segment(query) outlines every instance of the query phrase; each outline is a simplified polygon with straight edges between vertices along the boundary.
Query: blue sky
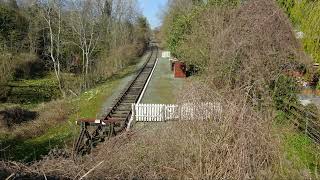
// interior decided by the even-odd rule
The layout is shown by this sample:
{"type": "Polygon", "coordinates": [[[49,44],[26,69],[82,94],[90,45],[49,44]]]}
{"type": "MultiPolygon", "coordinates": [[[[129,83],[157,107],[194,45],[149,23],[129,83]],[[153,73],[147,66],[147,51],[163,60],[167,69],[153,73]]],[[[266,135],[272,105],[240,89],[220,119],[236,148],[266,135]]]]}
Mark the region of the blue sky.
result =
{"type": "Polygon", "coordinates": [[[153,28],[157,27],[161,25],[161,20],[159,17],[160,14],[163,8],[165,8],[166,3],[167,5],[167,0],[138,0],[140,7],[144,15],[145,16],[146,16],[152,28],[153,28]]]}

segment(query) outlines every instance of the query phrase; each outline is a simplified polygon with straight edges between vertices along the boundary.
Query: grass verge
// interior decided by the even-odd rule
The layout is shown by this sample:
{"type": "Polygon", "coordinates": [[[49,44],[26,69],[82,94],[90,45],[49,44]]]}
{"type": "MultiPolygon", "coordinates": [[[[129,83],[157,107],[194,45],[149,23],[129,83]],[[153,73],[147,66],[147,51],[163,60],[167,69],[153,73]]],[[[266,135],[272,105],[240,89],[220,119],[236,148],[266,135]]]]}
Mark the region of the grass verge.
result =
{"type": "Polygon", "coordinates": [[[284,154],[286,159],[287,159],[290,166],[291,167],[294,169],[305,170],[301,172],[307,173],[309,177],[319,177],[320,156],[318,152],[319,152],[319,145],[318,145],[314,142],[306,135],[305,134],[294,129],[282,129],[282,137],[284,154]]]}

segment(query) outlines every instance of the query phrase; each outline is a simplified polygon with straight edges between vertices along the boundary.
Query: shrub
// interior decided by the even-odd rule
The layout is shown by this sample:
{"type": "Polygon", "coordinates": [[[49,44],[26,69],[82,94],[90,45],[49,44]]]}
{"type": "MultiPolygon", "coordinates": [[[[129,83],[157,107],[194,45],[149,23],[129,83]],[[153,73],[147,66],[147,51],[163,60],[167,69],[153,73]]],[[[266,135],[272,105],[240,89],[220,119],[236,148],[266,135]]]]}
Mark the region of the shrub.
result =
{"type": "Polygon", "coordinates": [[[37,76],[40,77],[44,75],[44,66],[41,62],[36,56],[35,54],[27,53],[21,53],[14,56],[14,61],[16,65],[14,76],[17,79],[27,79],[37,77],[37,76]]]}
{"type": "Polygon", "coordinates": [[[6,99],[9,90],[6,86],[8,82],[8,81],[12,79],[13,71],[14,67],[14,63],[12,63],[12,56],[9,54],[5,54],[7,53],[0,52],[0,100],[2,101],[6,99]]]}
{"type": "Polygon", "coordinates": [[[193,23],[191,33],[183,42],[179,48],[184,59],[189,63],[198,65],[204,73],[204,78],[210,80],[213,88],[217,91],[223,93],[227,93],[241,91],[246,98],[255,106],[259,109],[267,108],[273,105],[272,98],[273,94],[270,88],[275,81],[287,71],[293,71],[299,68],[303,64],[311,64],[308,58],[301,52],[302,46],[296,38],[290,23],[287,17],[277,6],[274,1],[264,1],[260,0],[253,3],[250,0],[238,8],[234,9],[226,7],[212,7],[200,14],[200,20],[193,23]]]}
{"type": "Polygon", "coordinates": [[[291,110],[293,106],[298,104],[298,98],[297,96],[298,90],[296,81],[291,77],[286,76],[284,75],[280,75],[274,82],[271,86],[271,90],[273,94],[273,100],[276,109],[285,112],[290,112],[290,108],[291,110]]]}
{"type": "Polygon", "coordinates": [[[53,99],[60,97],[59,88],[58,90],[57,84],[55,80],[51,78],[43,78],[45,79],[26,80],[11,82],[8,85],[10,89],[10,93],[7,98],[7,102],[22,104],[26,104],[43,102],[47,102],[53,99]]]}
{"type": "Polygon", "coordinates": [[[199,7],[194,9],[193,9],[191,13],[184,14],[180,14],[175,17],[171,25],[171,30],[167,41],[168,47],[174,56],[181,57],[181,52],[178,52],[178,48],[181,44],[186,36],[191,33],[191,23],[196,19],[197,15],[200,11],[201,8],[199,7]]]}
{"type": "Polygon", "coordinates": [[[134,61],[138,56],[140,52],[143,48],[143,44],[128,44],[122,46],[118,48],[113,48],[112,50],[101,53],[99,58],[102,60],[98,62],[96,66],[96,72],[93,77],[96,77],[97,81],[105,79],[109,77],[114,74],[128,65],[132,64],[134,61]]]}
{"type": "Polygon", "coordinates": [[[198,103],[202,101],[194,101],[195,98],[202,98],[202,100],[208,100],[214,98],[216,101],[223,102],[224,111],[222,116],[213,120],[198,120],[186,121],[168,122],[159,126],[150,126],[142,131],[138,130],[133,133],[127,133],[111,139],[95,149],[96,154],[89,155],[83,159],[82,163],[75,163],[71,157],[64,158],[60,157],[53,158],[49,156],[29,167],[29,171],[44,173],[49,176],[52,175],[78,179],[95,166],[101,163],[85,178],[94,179],[99,179],[103,178],[112,179],[185,179],[189,178],[194,179],[243,179],[248,178],[255,179],[259,177],[269,177],[274,175],[270,171],[276,157],[276,152],[274,148],[277,143],[268,132],[269,126],[268,120],[259,118],[256,113],[248,108],[234,108],[238,106],[243,107],[245,102],[235,98],[234,101],[226,101],[213,93],[208,92],[206,87],[189,84],[189,89],[181,97],[182,100],[195,103],[198,103]]]}

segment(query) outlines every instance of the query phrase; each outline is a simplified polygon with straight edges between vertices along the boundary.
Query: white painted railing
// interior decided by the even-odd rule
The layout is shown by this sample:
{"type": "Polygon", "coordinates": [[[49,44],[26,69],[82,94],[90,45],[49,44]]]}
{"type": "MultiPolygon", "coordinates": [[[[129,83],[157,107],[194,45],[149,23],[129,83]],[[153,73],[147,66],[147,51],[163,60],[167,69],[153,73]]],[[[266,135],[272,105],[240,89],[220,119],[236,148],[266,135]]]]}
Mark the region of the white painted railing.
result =
{"type": "Polygon", "coordinates": [[[176,113],[178,105],[177,107],[177,105],[169,104],[171,105],[163,104],[134,104],[132,107],[133,113],[133,117],[136,122],[158,122],[171,120],[176,119],[178,118],[175,113],[176,113]]]}
{"type": "Polygon", "coordinates": [[[201,120],[217,118],[221,115],[222,109],[220,103],[202,102],[204,103],[190,103],[178,105],[170,104],[132,104],[132,119],[137,122],[161,122],[175,120],[190,120],[194,119],[201,120]]]}

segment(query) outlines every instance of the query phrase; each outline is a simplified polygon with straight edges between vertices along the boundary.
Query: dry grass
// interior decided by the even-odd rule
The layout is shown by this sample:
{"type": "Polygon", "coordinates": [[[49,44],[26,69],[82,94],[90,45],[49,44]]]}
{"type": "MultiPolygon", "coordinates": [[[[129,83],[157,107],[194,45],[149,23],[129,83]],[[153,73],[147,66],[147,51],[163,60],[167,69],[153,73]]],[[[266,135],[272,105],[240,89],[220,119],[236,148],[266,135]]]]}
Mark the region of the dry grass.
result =
{"type": "MultiPolygon", "coordinates": [[[[89,179],[130,179],[134,178],[145,179],[231,179],[244,179],[269,178],[277,175],[272,171],[278,158],[277,143],[271,133],[271,124],[269,119],[263,119],[247,105],[245,101],[238,99],[234,99],[234,101],[227,101],[213,92],[208,94],[207,87],[200,84],[189,84],[189,91],[184,93],[181,99],[190,102],[195,102],[210,100],[214,99],[220,102],[224,102],[223,110],[223,115],[213,120],[197,121],[199,120],[170,122],[165,124],[151,125],[141,128],[137,128],[132,132],[123,134],[108,141],[101,145],[90,155],[84,158],[81,162],[75,163],[72,158],[58,158],[48,157],[30,167],[22,169],[24,172],[42,174],[53,176],[72,178],[77,179],[91,171],[86,177],[89,179]]],[[[14,169],[8,172],[15,172],[14,169]]]]}
{"type": "Polygon", "coordinates": [[[68,116],[69,111],[70,113],[70,108],[67,103],[63,100],[56,100],[58,101],[53,101],[49,103],[44,103],[40,105],[34,110],[39,113],[38,114],[37,118],[34,120],[22,123],[18,125],[16,125],[8,129],[8,128],[3,127],[1,130],[3,134],[7,134],[11,136],[12,137],[19,139],[26,139],[36,137],[43,134],[44,133],[51,127],[53,127],[58,124],[62,122],[65,122],[68,116]]]}
{"type": "Polygon", "coordinates": [[[160,179],[164,178],[175,179],[185,179],[189,178],[194,179],[242,179],[260,177],[270,177],[272,164],[277,153],[274,148],[276,143],[272,141],[272,136],[268,133],[270,129],[268,121],[257,117],[256,113],[247,108],[246,103],[233,101],[225,104],[223,116],[219,119],[202,121],[180,121],[157,125],[152,127],[137,129],[133,132],[114,138],[98,147],[92,155],[84,158],[83,162],[75,164],[72,159],[55,159],[49,157],[29,167],[34,172],[45,172],[46,175],[55,175],[63,177],[76,178],[80,177],[101,162],[103,163],[88,175],[88,179],[100,179],[106,177],[109,179],[130,179],[134,178],[153,179],[160,179]]]}

